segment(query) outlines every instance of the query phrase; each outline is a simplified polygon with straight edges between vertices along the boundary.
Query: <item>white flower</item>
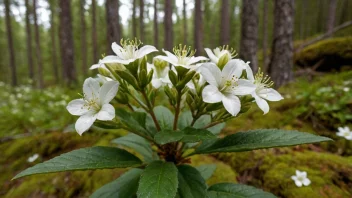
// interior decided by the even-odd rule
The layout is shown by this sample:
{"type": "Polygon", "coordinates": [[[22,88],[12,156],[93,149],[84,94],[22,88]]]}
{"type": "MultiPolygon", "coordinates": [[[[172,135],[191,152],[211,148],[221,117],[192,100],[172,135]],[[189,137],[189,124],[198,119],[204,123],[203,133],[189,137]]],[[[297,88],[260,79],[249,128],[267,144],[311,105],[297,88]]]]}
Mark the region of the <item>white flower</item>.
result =
{"type": "Polygon", "coordinates": [[[34,155],[28,158],[27,160],[30,164],[31,163],[38,159],[39,155],[38,154],[34,154],[34,155]]]}
{"type": "Polygon", "coordinates": [[[139,46],[143,43],[137,40],[121,40],[121,46],[116,43],[116,42],[112,43],[112,47],[111,45],[113,52],[117,55],[112,55],[104,57],[101,62],[104,63],[120,63],[126,65],[136,60],[141,58],[150,53],[158,51],[155,47],[150,45],[146,45],[142,47],[139,50],[139,46]]]}
{"type": "Polygon", "coordinates": [[[66,107],[69,112],[73,115],[80,116],[75,125],[76,131],[81,135],[90,128],[96,119],[101,120],[112,120],[115,116],[115,110],[113,106],[109,103],[115,96],[118,90],[119,83],[115,81],[109,81],[105,83],[100,87],[99,82],[93,78],[89,78],[85,80],[83,87],[84,97],[83,99],[76,99],[70,102],[66,107]]]}
{"type": "Polygon", "coordinates": [[[170,69],[168,65],[169,64],[164,65],[156,66],[153,64],[147,63],[147,66],[148,74],[150,70],[153,70],[153,77],[151,82],[153,87],[157,89],[162,86],[169,85],[167,86],[172,87],[172,84],[169,78],[169,77],[168,73],[170,69]]]}
{"type": "Polygon", "coordinates": [[[279,101],[283,99],[283,97],[275,90],[271,88],[270,88],[273,84],[273,83],[268,76],[264,76],[264,75],[259,68],[258,72],[254,78],[253,73],[248,63],[245,63],[246,68],[247,78],[256,85],[256,87],[255,91],[251,94],[258,106],[264,113],[265,114],[269,112],[269,106],[267,101],[265,100],[272,101],[279,101]]]}
{"type": "Polygon", "coordinates": [[[96,79],[99,83],[103,84],[109,81],[113,81],[113,79],[109,77],[104,76],[100,74],[97,74],[97,78],[96,79]]]}
{"type": "Polygon", "coordinates": [[[345,126],[347,127],[338,127],[338,133],[337,131],[336,135],[339,136],[346,138],[348,140],[352,140],[352,131],[348,128],[350,127],[345,126]]]}
{"type": "Polygon", "coordinates": [[[170,52],[163,49],[163,52],[167,55],[165,56],[160,56],[154,57],[168,62],[174,66],[180,66],[188,69],[192,69],[193,70],[198,68],[199,66],[194,64],[200,61],[207,60],[209,59],[207,58],[202,56],[194,57],[195,51],[191,50],[190,47],[179,45],[178,47],[174,47],[173,50],[174,54],[170,53],[170,52]]]}
{"type": "Polygon", "coordinates": [[[302,185],[306,186],[310,185],[311,181],[307,178],[307,172],[303,171],[302,172],[298,170],[296,170],[296,175],[292,176],[291,177],[292,181],[293,179],[297,187],[302,187],[302,185]]]}
{"type": "Polygon", "coordinates": [[[212,52],[212,50],[208,48],[205,48],[205,50],[208,56],[213,63],[218,64],[219,59],[224,56],[227,56],[228,60],[230,60],[236,56],[236,52],[232,49],[228,49],[230,48],[227,46],[222,46],[224,47],[219,47],[215,48],[212,52]]]}
{"type": "Polygon", "coordinates": [[[351,89],[349,87],[345,87],[344,86],[343,91],[347,92],[351,89]]]}
{"type": "Polygon", "coordinates": [[[201,74],[204,78],[209,84],[204,88],[202,93],[203,101],[209,103],[213,103],[222,102],[225,108],[230,114],[234,116],[238,114],[241,108],[240,99],[235,95],[246,95],[252,93],[255,89],[255,85],[249,81],[244,79],[239,79],[243,71],[243,67],[238,60],[235,59],[228,62],[224,67],[222,71],[213,63],[205,63],[201,68],[201,74]]]}

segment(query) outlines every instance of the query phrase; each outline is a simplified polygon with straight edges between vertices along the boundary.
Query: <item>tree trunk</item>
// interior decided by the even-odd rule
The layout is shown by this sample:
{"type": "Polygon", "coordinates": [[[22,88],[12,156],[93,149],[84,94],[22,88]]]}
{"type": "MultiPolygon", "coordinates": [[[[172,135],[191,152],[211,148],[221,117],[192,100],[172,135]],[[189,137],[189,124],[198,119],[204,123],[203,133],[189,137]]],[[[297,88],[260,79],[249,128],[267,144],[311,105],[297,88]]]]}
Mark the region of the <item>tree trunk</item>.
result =
{"type": "Polygon", "coordinates": [[[143,43],[144,41],[144,20],[143,22],[144,18],[144,1],[142,0],[140,0],[140,17],[139,15],[140,23],[140,39],[143,43]]]}
{"type": "Polygon", "coordinates": [[[85,76],[87,76],[88,69],[87,54],[87,39],[86,32],[87,30],[86,25],[85,14],[85,10],[84,6],[85,4],[85,0],[80,0],[80,14],[81,38],[81,44],[82,68],[81,66],[82,74],[85,76]]]}
{"type": "Polygon", "coordinates": [[[267,71],[267,65],[269,60],[267,56],[268,56],[267,52],[268,46],[268,34],[267,30],[268,18],[268,0],[264,0],[263,5],[263,41],[262,45],[263,55],[263,71],[267,71]]]}
{"type": "Polygon", "coordinates": [[[342,9],[339,21],[339,25],[345,22],[346,21],[348,21],[348,18],[349,8],[350,10],[349,5],[349,1],[351,0],[343,0],[342,5],[342,9]]]}
{"type": "Polygon", "coordinates": [[[164,22],[165,34],[165,48],[168,50],[172,50],[173,46],[173,33],[172,10],[172,0],[165,0],[164,8],[165,10],[164,22]]]}
{"type": "Polygon", "coordinates": [[[187,33],[188,33],[187,26],[187,22],[186,7],[186,0],[183,0],[183,40],[184,44],[185,44],[189,43],[187,41],[188,38],[186,37],[188,36],[187,33]]]}
{"type": "Polygon", "coordinates": [[[93,51],[93,62],[96,63],[97,63],[99,58],[98,57],[98,51],[97,38],[97,34],[96,11],[96,0],[92,0],[92,35],[93,51]]]}
{"type": "Polygon", "coordinates": [[[228,0],[224,0],[222,1],[221,12],[221,28],[220,26],[221,32],[221,36],[220,41],[222,45],[229,45],[230,41],[230,23],[229,6],[229,2],[228,0]]]}
{"type": "Polygon", "coordinates": [[[335,24],[336,10],[337,4],[337,0],[330,0],[329,5],[329,10],[327,22],[327,32],[330,33],[333,31],[335,24]]]}
{"type": "Polygon", "coordinates": [[[54,2],[55,1],[51,0],[49,4],[50,4],[50,13],[51,11],[50,22],[51,26],[50,29],[50,33],[52,45],[51,51],[52,55],[52,61],[53,71],[56,83],[59,82],[59,74],[57,58],[57,49],[55,35],[56,35],[55,28],[54,13],[55,7],[54,2]]]}
{"type": "Polygon", "coordinates": [[[240,54],[240,58],[244,60],[245,61],[250,61],[251,68],[255,73],[258,69],[258,63],[256,54],[257,50],[258,30],[258,0],[243,0],[241,19],[242,24],[241,27],[241,31],[240,54]]]}
{"type": "Polygon", "coordinates": [[[307,1],[305,0],[301,0],[301,8],[300,13],[301,11],[300,15],[301,13],[300,20],[300,24],[299,22],[300,26],[300,31],[299,36],[301,40],[306,38],[306,34],[307,32],[305,30],[305,26],[307,18],[307,11],[306,13],[307,7],[307,1]]]}
{"type": "Polygon", "coordinates": [[[25,18],[26,24],[26,37],[27,53],[28,65],[29,77],[32,81],[34,78],[34,68],[32,54],[32,37],[30,23],[30,16],[31,12],[29,4],[29,0],[25,0],[26,12],[25,18]]]}
{"type": "Polygon", "coordinates": [[[293,41],[294,19],[294,0],[275,0],[274,17],[274,31],[272,49],[269,71],[273,81],[274,81],[276,87],[283,85],[292,80],[293,76],[292,72],[293,66],[293,41]]]}
{"type": "Polygon", "coordinates": [[[202,45],[203,37],[203,32],[202,15],[201,4],[201,0],[196,0],[195,3],[195,18],[194,35],[194,42],[196,53],[195,55],[200,55],[203,49],[202,45]]]}
{"type": "Polygon", "coordinates": [[[38,23],[37,18],[37,13],[36,9],[37,5],[37,0],[33,0],[33,12],[34,20],[35,34],[36,52],[36,53],[38,68],[37,74],[38,78],[38,84],[39,88],[43,88],[44,87],[43,76],[43,68],[41,52],[40,39],[40,35],[38,23]]]}
{"type": "Polygon", "coordinates": [[[59,1],[60,11],[60,28],[59,32],[60,40],[61,62],[63,67],[63,76],[66,84],[72,83],[76,81],[75,71],[74,60],[74,48],[72,30],[72,20],[71,15],[70,0],[61,0],[59,1]]]}
{"type": "Polygon", "coordinates": [[[106,9],[107,27],[107,31],[108,51],[111,55],[113,52],[111,48],[111,44],[114,42],[118,42],[120,41],[119,28],[119,11],[118,13],[119,8],[118,1],[114,0],[107,0],[106,3],[106,9]]]}
{"type": "Polygon", "coordinates": [[[158,36],[159,37],[158,33],[159,35],[158,26],[158,7],[157,0],[154,0],[154,32],[153,30],[154,34],[154,45],[157,49],[159,45],[158,38],[159,40],[158,36]]]}
{"type": "Polygon", "coordinates": [[[11,84],[16,87],[17,83],[16,68],[14,52],[13,40],[12,35],[12,31],[10,13],[10,0],[6,0],[4,1],[5,5],[6,24],[7,35],[8,45],[10,57],[10,62],[9,64],[11,72],[11,84]]]}
{"type": "Polygon", "coordinates": [[[133,4],[132,19],[132,29],[133,37],[136,38],[137,36],[137,31],[136,27],[137,28],[136,13],[137,0],[133,0],[133,4]]]}

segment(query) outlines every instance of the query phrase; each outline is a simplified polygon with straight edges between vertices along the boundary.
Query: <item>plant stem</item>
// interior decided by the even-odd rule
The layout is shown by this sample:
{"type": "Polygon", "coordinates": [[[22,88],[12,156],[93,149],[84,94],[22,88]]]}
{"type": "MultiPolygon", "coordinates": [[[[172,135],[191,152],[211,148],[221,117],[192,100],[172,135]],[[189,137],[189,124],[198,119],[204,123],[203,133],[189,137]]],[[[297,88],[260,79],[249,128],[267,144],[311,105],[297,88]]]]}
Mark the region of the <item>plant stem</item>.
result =
{"type": "Polygon", "coordinates": [[[150,114],[157,129],[159,131],[161,130],[160,126],[156,118],[155,114],[153,110],[153,107],[151,103],[148,98],[146,93],[144,89],[143,91],[141,91],[142,94],[147,104],[148,110],[147,110],[149,114],[150,114]]]}
{"type": "Polygon", "coordinates": [[[181,98],[181,91],[178,91],[177,102],[175,112],[175,114],[173,126],[173,130],[177,130],[177,125],[180,112],[181,98]]]}

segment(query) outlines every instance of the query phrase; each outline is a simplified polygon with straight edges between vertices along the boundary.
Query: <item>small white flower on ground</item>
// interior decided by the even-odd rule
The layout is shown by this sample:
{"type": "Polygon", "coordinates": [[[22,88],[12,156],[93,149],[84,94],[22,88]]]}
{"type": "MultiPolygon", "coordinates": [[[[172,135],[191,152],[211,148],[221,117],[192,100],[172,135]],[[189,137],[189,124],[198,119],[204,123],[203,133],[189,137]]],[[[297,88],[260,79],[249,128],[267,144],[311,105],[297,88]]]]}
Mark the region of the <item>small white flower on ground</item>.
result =
{"type": "Polygon", "coordinates": [[[208,60],[208,58],[202,56],[194,57],[195,51],[191,50],[190,47],[179,45],[178,47],[174,47],[173,49],[174,55],[170,52],[163,49],[163,51],[166,55],[167,56],[162,56],[160,55],[154,58],[157,58],[168,62],[174,66],[180,66],[185,68],[194,70],[198,68],[200,66],[195,64],[198,62],[208,60]]]}
{"type": "Polygon", "coordinates": [[[339,136],[346,138],[348,140],[352,140],[352,131],[348,128],[350,127],[345,126],[347,127],[338,127],[338,133],[337,131],[336,135],[339,136]]]}
{"type": "Polygon", "coordinates": [[[297,187],[302,187],[302,185],[306,186],[310,185],[311,181],[307,178],[307,172],[303,171],[296,170],[296,175],[291,176],[291,178],[295,183],[297,187]]]}
{"type": "Polygon", "coordinates": [[[157,89],[162,86],[169,85],[167,86],[172,87],[172,84],[169,78],[169,77],[168,73],[170,69],[168,64],[165,62],[166,64],[159,63],[155,64],[157,65],[153,64],[147,63],[147,69],[149,73],[152,69],[153,71],[153,75],[152,80],[151,82],[153,87],[157,89]]]}
{"type": "Polygon", "coordinates": [[[345,87],[344,86],[343,91],[347,92],[351,89],[349,87],[345,87]]]}
{"type": "Polygon", "coordinates": [[[204,88],[202,93],[203,101],[207,103],[213,103],[222,102],[225,108],[231,115],[235,116],[240,112],[241,107],[240,99],[236,96],[247,95],[251,93],[256,89],[255,85],[251,82],[247,80],[243,79],[238,79],[241,77],[243,69],[241,62],[235,59],[228,62],[224,67],[222,71],[213,63],[206,63],[202,65],[201,70],[201,74],[203,77],[209,84],[204,88]]]}
{"type": "Polygon", "coordinates": [[[230,48],[228,46],[224,46],[222,47],[218,47],[213,50],[209,49],[210,48],[205,48],[205,50],[212,63],[218,64],[220,58],[224,56],[227,56],[227,60],[230,60],[236,56],[236,52],[232,49],[228,49],[230,48]]]}
{"type": "Polygon", "coordinates": [[[268,113],[270,108],[268,102],[265,100],[272,101],[279,101],[283,99],[283,97],[275,90],[271,88],[270,88],[273,84],[273,83],[268,76],[264,76],[264,73],[259,70],[257,74],[254,77],[252,71],[248,63],[245,63],[247,76],[248,79],[255,84],[256,88],[254,92],[253,91],[252,96],[260,109],[264,112],[264,114],[268,113]]]}
{"type": "Polygon", "coordinates": [[[39,154],[34,154],[34,155],[28,158],[27,160],[30,164],[31,163],[38,159],[39,158],[39,154]]]}
{"type": "Polygon", "coordinates": [[[90,128],[96,119],[105,121],[108,120],[112,120],[115,116],[115,109],[109,102],[115,97],[118,90],[119,83],[115,81],[109,81],[105,83],[100,87],[100,85],[98,81],[92,78],[87,78],[83,85],[84,99],[76,99],[70,102],[67,106],[67,110],[73,115],[80,116],[75,125],[76,131],[81,135],[90,128]]]}

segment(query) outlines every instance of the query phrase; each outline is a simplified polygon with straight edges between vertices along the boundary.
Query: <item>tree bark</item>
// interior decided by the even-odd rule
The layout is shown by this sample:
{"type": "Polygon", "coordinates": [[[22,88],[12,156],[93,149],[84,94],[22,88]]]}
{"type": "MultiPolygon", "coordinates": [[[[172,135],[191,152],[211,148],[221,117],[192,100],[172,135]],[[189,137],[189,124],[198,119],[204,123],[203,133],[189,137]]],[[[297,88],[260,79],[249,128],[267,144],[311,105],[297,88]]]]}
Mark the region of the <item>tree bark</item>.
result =
{"type": "Polygon", "coordinates": [[[301,0],[301,8],[300,13],[301,11],[300,15],[301,13],[300,20],[300,24],[299,22],[300,26],[300,31],[299,36],[301,40],[306,38],[306,34],[305,27],[307,16],[306,9],[307,11],[307,1],[305,0],[301,0]]]}
{"type": "Polygon", "coordinates": [[[186,37],[188,36],[187,33],[188,33],[187,22],[186,7],[186,0],[183,0],[183,40],[184,44],[185,44],[189,43],[187,41],[188,38],[186,37]]]}
{"type": "Polygon", "coordinates": [[[82,74],[85,76],[87,76],[88,69],[87,54],[87,38],[86,34],[87,28],[86,29],[85,11],[86,11],[84,7],[85,3],[85,0],[80,0],[80,17],[81,39],[81,45],[82,67],[81,65],[82,74]]]}
{"type": "Polygon", "coordinates": [[[42,58],[40,42],[40,35],[39,28],[38,24],[36,6],[37,8],[37,0],[33,0],[33,12],[34,20],[35,34],[36,52],[37,61],[38,67],[37,75],[38,79],[38,86],[39,88],[43,88],[44,87],[43,76],[43,69],[42,58]]]}
{"type": "Polygon", "coordinates": [[[262,45],[263,55],[263,71],[267,71],[267,65],[269,60],[267,56],[268,56],[267,52],[268,46],[268,33],[267,29],[268,19],[268,0],[263,0],[263,41],[262,45]]]}
{"type": "Polygon", "coordinates": [[[333,30],[335,25],[336,11],[337,4],[337,0],[330,0],[329,5],[329,10],[327,22],[327,32],[331,34],[333,30]]]}
{"type": "Polygon", "coordinates": [[[29,75],[29,77],[32,81],[34,78],[34,68],[32,54],[32,39],[30,19],[31,10],[30,9],[29,0],[25,0],[26,12],[25,16],[26,26],[26,35],[27,55],[27,60],[29,75]]]}
{"type": "Polygon", "coordinates": [[[258,30],[258,0],[242,0],[243,4],[241,18],[242,25],[241,26],[241,33],[240,52],[239,56],[246,61],[250,61],[251,68],[255,73],[258,69],[258,63],[256,54],[257,50],[258,30]]]}
{"type": "Polygon", "coordinates": [[[98,62],[98,53],[97,38],[97,34],[96,11],[96,0],[92,0],[92,35],[93,51],[93,61],[94,63],[98,62]]]}
{"type": "Polygon", "coordinates": [[[222,1],[221,12],[221,28],[220,26],[221,32],[221,36],[220,41],[222,45],[228,45],[230,42],[230,23],[229,6],[229,2],[228,0],[224,0],[222,1]]]}
{"type": "Polygon", "coordinates": [[[11,72],[11,84],[14,86],[18,85],[17,84],[16,66],[15,61],[14,50],[12,34],[12,30],[10,14],[10,0],[4,0],[5,8],[6,25],[7,35],[8,45],[10,56],[10,60],[9,64],[11,72]]]}
{"type": "Polygon", "coordinates": [[[140,17],[139,15],[140,23],[140,39],[143,43],[144,39],[144,20],[143,22],[144,18],[144,1],[142,0],[140,0],[140,17]]]}
{"type": "Polygon", "coordinates": [[[164,9],[165,15],[164,20],[165,38],[165,48],[168,50],[172,50],[173,46],[173,33],[172,10],[172,0],[165,0],[164,9]]]}
{"type": "Polygon", "coordinates": [[[159,45],[158,38],[159,40],[158,36],[159,38],[158,23],[158,8],[157,4],[158,6],[157,0],[154,0],[154,32],[153,30],[154,34],[154,45],[157,49],[159,45]]]}
{"type": "Polygon", "coordinates": [[[133,4],[132,19],[132,33],[134,38],[138,37],[137,36],[137,28],[136,13],[137,0],[133,0],[133,4]]]}
{"type": "Polygon", "coordinates": [[[57,49],[55,35],[56,35],[55,26],[54,16],[55,10],[55,6],[53,3],[55,2],[52,0],[50,2],[50,13],[51,11],[50,22],[51,25],[50,30],[50,34],[52,45],[51,51],[52,55],[52,61],[53,71],[56,83],[59,82],[59,71],[57,57],[57,49]]]}
{"type": "Polygon", "coordinates": [[[195,3],[195,18],[194,35],[194,43],[196,52],[195,55],[200,55],[202,50],[203,50],[202,44],[203,38],[203,28],[202,19],[201,0],[196,0],[195,3]]]}
{"type": "Polygon", "coordinates": [[[281,86],[292,80],[293,76],[292,72],[293,66],[293,41],[294,19],[294,0],[275,0],[274,17],[274,31],[272,48],[271,59],[270,63],[269,72],[275,84],[275,88],[281,86]]]}
{"type": "Polygon", "coordinates": [[[59,33],[60,41],[61,61],[63,69],[63,75],[65,83],[68,84],[72,83],[76,81],[74,59],[74,48],[72,30],[72,20],[71,15],[70,0],[61,0],[59,1],[60,11],[60,24],[59,29],[60,27],[59,33]]]}
{"type": "Polygon", "coordinates": [[[111,55],[113,52],[111,48],[111,44],[114,42],[118,42],[120,41],[119,28],[119,8],[118,1],[116,0],[107,0],[106,3],[106,9],[107,27],[107,31],[108,51],[111,55]]]}

